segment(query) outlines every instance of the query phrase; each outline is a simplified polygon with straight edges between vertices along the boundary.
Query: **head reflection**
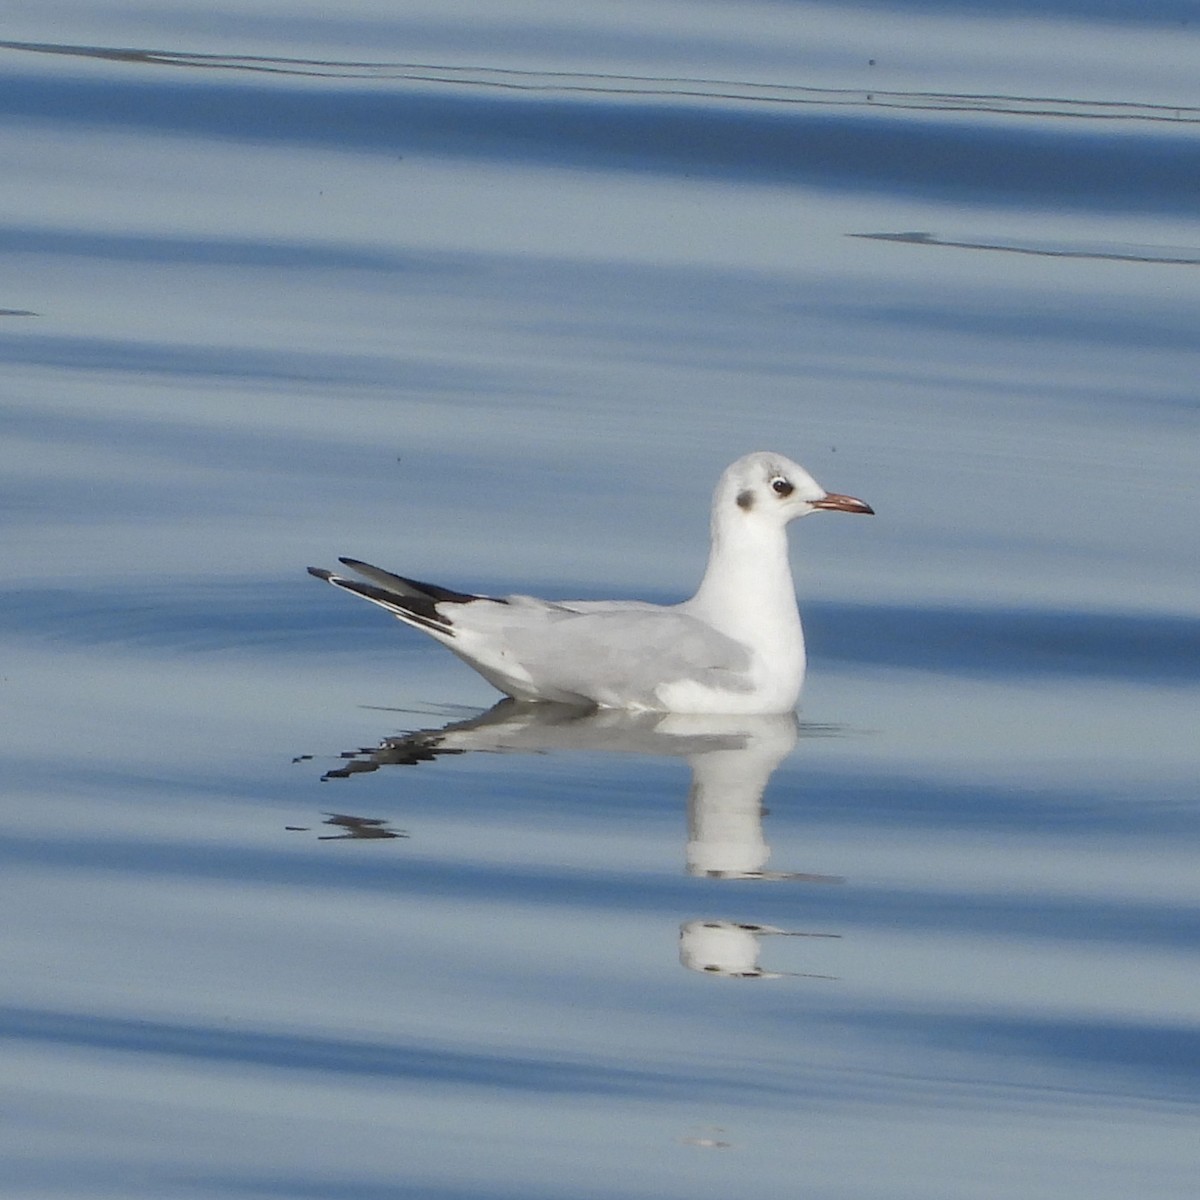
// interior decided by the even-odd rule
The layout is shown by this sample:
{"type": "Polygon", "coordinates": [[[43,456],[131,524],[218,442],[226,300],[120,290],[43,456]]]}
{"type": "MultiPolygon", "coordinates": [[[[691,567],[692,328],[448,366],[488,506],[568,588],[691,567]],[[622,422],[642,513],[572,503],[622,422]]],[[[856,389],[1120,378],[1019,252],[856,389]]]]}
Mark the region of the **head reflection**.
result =
{"type": "Polygon", "coordinates": [[[813,978],[834,979],[831,975],[786,971],[769,971],[759,966],[760,938],[770,935],[793,937],[834,938],[840,935],[787,930],[773,926],[713,920],[709,921],[694,920],[683,924],[680,929],[679,950],[681,964],[690,970],[726,978],[749,979],[813,978]]]}

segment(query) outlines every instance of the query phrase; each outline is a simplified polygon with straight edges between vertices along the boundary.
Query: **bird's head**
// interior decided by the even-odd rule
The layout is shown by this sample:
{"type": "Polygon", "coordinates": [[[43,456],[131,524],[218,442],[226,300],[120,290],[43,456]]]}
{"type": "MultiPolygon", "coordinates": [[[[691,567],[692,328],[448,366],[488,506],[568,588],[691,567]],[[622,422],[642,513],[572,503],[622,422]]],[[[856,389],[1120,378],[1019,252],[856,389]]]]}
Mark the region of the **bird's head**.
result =
{"type": "Polygon", "coordinates": [[[755,452],[739,459],[728,467],[718,483],[715,501],[718,514],[726,519],[738,513],[747,520],[785,525],[793,519],[820,510],[873,514],[873,509],[863,501],[847,495],[827,492],[805,469],[785,456],[769,452],[755,452]]]}

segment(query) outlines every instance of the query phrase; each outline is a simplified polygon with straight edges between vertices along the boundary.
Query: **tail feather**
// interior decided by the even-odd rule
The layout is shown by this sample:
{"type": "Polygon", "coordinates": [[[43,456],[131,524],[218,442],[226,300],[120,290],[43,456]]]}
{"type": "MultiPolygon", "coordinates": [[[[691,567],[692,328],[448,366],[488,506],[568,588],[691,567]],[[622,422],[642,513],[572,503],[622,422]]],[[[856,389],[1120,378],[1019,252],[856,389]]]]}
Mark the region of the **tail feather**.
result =
{"type": "Polygon", "coordinates": [[[361,561],[343,557],[338,561],[372,582],[366,583],[343,576],[321,568],[309,567],[308,571],[313,576],[383,607],[400,619],[443,638],[456,636],[452,619],[438,611],[438,604],[466,604],[479,601],[504,604],[508,601],[453,590],[436,585],[402,577],[361,561]]]}
{"type": "Polygon", "coordinates": [[[308,567],[310,574],[339,588],[353,593],[386,609],[402,620],[441,636],[453,636],[454,632],[450,620],[437,612],[435,600],[427,595],[407,595],[396,591],[343,577],[321,568],[308,567]]]}
{"type": "Polygon", "coordinates": [[[370,564],[347,557],[340,557],[339,562],[368,579],[390,591],[402,596],[461,603],[487,598],[475,594],[458,592],[441,586],[399,576],[370,564]]]}

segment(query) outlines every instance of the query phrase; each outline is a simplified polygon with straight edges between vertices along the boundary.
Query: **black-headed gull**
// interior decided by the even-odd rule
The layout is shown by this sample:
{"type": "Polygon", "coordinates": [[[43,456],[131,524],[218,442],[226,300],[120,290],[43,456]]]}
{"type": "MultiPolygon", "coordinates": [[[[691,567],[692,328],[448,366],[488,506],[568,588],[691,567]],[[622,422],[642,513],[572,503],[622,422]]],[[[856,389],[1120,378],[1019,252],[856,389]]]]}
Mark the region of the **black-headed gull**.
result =
{"type": "Polygon", "coordinates": [[[381,606],[449,648],[499,690],[515,698],[611,708],[705,714],[766,714],[792,711],[798,701],[805,673],[805,646],[788,556],[786,528],[790,520],[822,509],[871,515],[873,508],[857,498],[825,491],[802,467],[778,453],[756,452],[740,458],[724,471],[714,492],[709,563],[695,597],[668,607],[639,601],[548,601],[519,594],[500,598],[459,592],[399,576],[354,559],[338,560],[370,582],[364,583],[315,567],[309,573],[381,606]]]}

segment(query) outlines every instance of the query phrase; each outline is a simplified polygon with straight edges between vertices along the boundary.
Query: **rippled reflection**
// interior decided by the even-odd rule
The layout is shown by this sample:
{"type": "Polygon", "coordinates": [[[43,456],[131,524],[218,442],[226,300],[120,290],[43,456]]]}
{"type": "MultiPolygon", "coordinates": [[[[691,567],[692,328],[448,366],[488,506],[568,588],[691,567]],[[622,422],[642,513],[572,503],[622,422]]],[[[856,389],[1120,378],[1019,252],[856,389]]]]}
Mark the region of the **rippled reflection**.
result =
{"type": "Polygon", "coordinates": [[[323,780],[341,779],[395,765],[417,765],[450,755],[480,753],[585,751],[685,759],[693,772],[688,798],[687,870],[689,874],[721,879],[756,879],[840,882],[838,877],[766,868],[770,853],[763,829],[763,795],[773,772],[796,746],[802,730],[795,713],[755,716],[696,715],[581,708],[549,703],[524,703],[506,698],[481,715],[384,739],[378,746],[343,753],[345,764],[325,772],[323,780]]]}
{"type": "MultiPolygon", "coordinates": [[[[323,780],[345,779],[388,766],[411,766],[465,753],[541,753],[575,751],[683,758],[693,773],[687,799],[688,831],[685,853],[687,873],[709,879],[792,881],[839,884],[841,877],[789,870],[767,870],[770,851],[763,828],[763,795],[773,772],[797,745],[801,730],[796,714],[737,717],[587,709],[506,699],[479,716],[384,739],[377,747],[345,752],[346,764],[325,772],[323,780]]],[[[801,972],[766,970],[758,964],[760,938],[772,936],[817,937],[839,936],[730,920],[695,919],[682,924],[679,943],[680,962],[691,971],[738,979],[833,978],[801,972]]]]}
{"type": "Polygon", "coordinates": [[[788,930],[773,926],[722,921],[696,921],[683,923],[680,933],[680,962],[690,970],[729,978],[746,979],[778,979],[788,977],[831,979],[836,978],[828,975],[799,972],[765,970],[758,963],[761,939],[772,936],[830,938],[840,936],[835,934],[788,930]]]}
{"type": "MultiPolygon", "coordinates": [[[[383,840],[409,837],[406,832],[390,829],[388,820],[336,813],[327,813],[323,824],[341,829],[341,833],[318,835],[318,840],[383,840]]],[[[285,826],[289,832],[311,832],[308,826],[285,826]]]]}

